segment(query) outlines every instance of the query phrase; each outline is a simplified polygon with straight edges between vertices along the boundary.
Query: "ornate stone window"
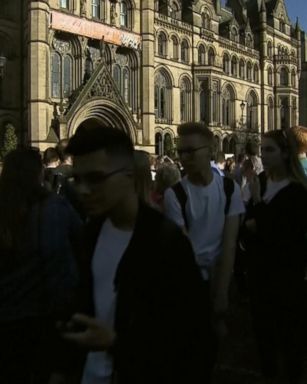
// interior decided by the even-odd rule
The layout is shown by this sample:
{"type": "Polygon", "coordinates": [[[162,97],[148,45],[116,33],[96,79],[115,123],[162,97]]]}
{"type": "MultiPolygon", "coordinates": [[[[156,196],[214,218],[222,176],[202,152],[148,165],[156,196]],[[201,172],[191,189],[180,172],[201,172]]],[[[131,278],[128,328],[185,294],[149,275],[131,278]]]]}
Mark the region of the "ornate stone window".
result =
{"type": "Polygon", "coordinates": [[[267,48],[267,53],[269,58],[271,59],[273,56],[273,51],[272,42],[270,41],[268,41],[267,48]]]}
{"type": "Polygon", "coordinates": [[[231,74],[236,77],[237,75],[237,64],[238,66],[237,58],[234,56],[233,55],[231,62],[231,74]]]}
{"type": "Polygon", "coordinates": [[[166,36],[164,32],[160,32],[158,36],[158,55],[164,57],[166,57],[167,47],[167,40],[166,36]]]}
{"type": "Polygon", "coordinates": [[[190,120],[191,116],[191,83],[189,79],[185,78],[184,77],[181,81],[180,86],[180,118],[181,122],[185,122],[190,120]]]}
{"type": "Polygon", "coordinates": [[[234,122],[234,100],[235,98],[233,90],[230,86],[228,86],[223,90],[222,95],[222,123],[223,125],[228,127],[232,127],[234,122]]]}
{"type": "Polygon", "coordinates": [[[155,76],[155,112],[156,120],[164,122],[170,122],[172,118],[171,103],[172,105],[172,87],[170,79],[168,75],[165,71],[158,71],[155,76]]]}
{"type": "Polygon", "coordinates": [[[257,64],[255,64],[254,67],[254,81],[255,83],[259,83],[259,69],[257,64]]]}
{"type": "Polygon", "coordinates": [[[258,106],[257,97],[254,91],[251,91],[248,96],[247,101],[247,117],[246,121],[247,125],[247,129],[255,131],[258,130],[258,106]]]}
{"type": "Polygon", "coordinates": [[[173,35],[171,39],[172,41],[172,59],[177,60],[178,60],[179,56],[179,46],[178,39],[174,36],[173,35]]]}
{"type": "Polygon", "coordinates": [[[233,26],[232,28],[231,26],[230,35],[230,39],[235,42],[239,41],[238,40],[238,33],[237,28],[233,26]]]}
{"type": "Polygon", "coordinates": [[[242,79],[246,78],[245,77],[245,63],[243,59],[240,59],[239,68],[239,77],[242,79]]]}
{"type": "Polygon", "coordinates": [[[223,69],[224,73],[229,74],[229,58],[228,54],[225,53],[223,56],[223,69]]]}
{"type": "Polygon", "coordinates": [[[171,18],[179,20],[180,18],[180,9],[177,3],[178,2],[172,1],[172,3],[170,5],[169,11],[169,15],[171,18]]]}
{"type": "Polygon", "coordinates": [[[133,96],[132,93],[133,93],[132,70],[131,60],[128,53],[117,52],[115,56],[116,62],[113,66],[113,78],[118,89],[125,102],[130,106],[132,105],[133,96]]]}
{"type": "Polygon", "coordinates": [[[72,92],[73,84],[73,58],[71,42],[68,40],[63,40],[55,38],[53,41],[53,50],[51,54],[51,98],[68,98],[72,92]]]}
{"type": "Polygon", "coordinates": [[[250,33],[249,32],[246,36],[246,46],[249,48],[253,48],[253,39],[250,33]]]}
{"type": "Polygon", "coordinates": [[[188,42],[185,40],[183,40],[181,44],[181,61],[185,63],[188,63],[189,61],[189,49],[188,42]]]}
{"type": "Polygon", "coordinates": [[[208,12],[203,12],[201,16],[202,28],[209,30],[211,29],[211,20],[210,16],[208,12]]]}
{"type": "Polygon", "coordinates": [[[92,17],[98,19],[100,19],[101,15],[100,8],[100,0],[92,0],[91,3],[92,17]]]}
{"type": "Polygon", "coordinates": [[[252,81],[252,65],[249,61],[247,64],[247,79],[248,81],[252,81]]]}
{"type": "Polygon", "coordinates": [[[120,9],[120,26],[122,27],[131,29],[132,27],[132,10],[130,2],[127,0],[121,0],[119,5],[120,9]]]}
{"type": "Polygon", "coordinates": [[[280,85],[283,86],[288,86],[289,82],[288,77],[288,71],[285,67],[281,68],[280,73],[280,85]]]}
{"type": "Polygon", "coordinates": [[[70,9],[70,0],[60,0],[60,8],[65,9],[70,9]]]}
{"type": "Polygon", "coordinates": [[[296,73],[294,69],[293,69],[291,73],[291,84],[293,88],[296,88],[296,73]]]}
{"type": "Polygon", "coordinates": [[[205,49],[204,45],[201,44],[198,49],[198,64],[201,65],[205,65],[205,49]]]}
{"type": "Polygon", "coordinates": [[[268,100],[268,130],[274,130],[274,106],[273,99],[270,97],[268,100]]]}
{"type": "Polygon", "coordinates": [[[285,25],[286,25],[284,20],[283,17],[279,20],[279,28],[280,32],[285,33],[285,28],[286,30],[285,25]]]}
{"type": "Polygon", "coordinates": [[[273,84],[273,71],[271,67],[269,68],[267,74],[268,72],[268,85],[272,86],[273,84]]]}
{"type": "Polygon", "coordinates": [[[208,63],[210,66],[214,66],[215,64],[215,53],[213,48],[211,46],[208,51],[208,63]]]}

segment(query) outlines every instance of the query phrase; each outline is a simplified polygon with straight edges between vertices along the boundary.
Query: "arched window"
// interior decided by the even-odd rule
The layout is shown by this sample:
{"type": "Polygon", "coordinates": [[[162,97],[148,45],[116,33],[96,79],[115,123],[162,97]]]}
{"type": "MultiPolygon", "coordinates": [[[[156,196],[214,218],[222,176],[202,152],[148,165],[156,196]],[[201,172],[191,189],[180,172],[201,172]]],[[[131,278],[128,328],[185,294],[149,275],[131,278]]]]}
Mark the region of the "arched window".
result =
{"type": "Polygon", "coordinates": [[[207,123],[209,122],[209,96],[208,83],[209,82],[205,81],[201,83],[200,90],[200,120],[207,123]]]}
{"type": "Polygon", "coordinates": [[[234,119],[234,93],[231,87],[228,86],[223,90],[222,95],[222,124],[225,126],[229,127],[233,127],[234,119]]]}
{"type": "Polygon", "coordinates": [[[283,19],[280,19],[279,24],[279,28],[280,32],[285,33],[285,23],[283,19]]]}
{"type": "Polygon", "coordinates": [[[158,155],[163,155],[163,143],[162,134],[160,133],[156,133],[155,136],[155,154],[158,155]]]}
{"type": "Polygon", "coordinates": [[[53,52],[52,54],[51,63],[51,84],[52,82],[51,89],[51,96],[54,98],[60,98],[61,96],[61,58],[59,54],[57,52],[53,52]]]}
{"type": "Polygon", "coordinates": [[[180,16],[179,7],[177,3],[173,1],[170,6],[170,17],[174,19],[178,19],[177,20],[181,17],[178,16],[180,16]]]}
{"type": "Polygon", "coordinates": [[[247,128],[252,131],[257,131],[258,129],[258,105],[257,98],[256,94],[252,91],[251,90],[247,99],[247,128]]]}
{"type": "Polygon", "coordinates": [[[120,3],[120,26],[126,28],[130,28],[130,22],[129,17],[130,19],[130,14],[131,10],[129,8],[127,1],[122,0],[120,3]]]}
{"type": "Polygon", "coordinates": [[[259,69],[257,64],[255,64],[254,67],[254,81],[255,83],[259,83],[259,69]]]}
{"type": "Polygon", "coordinates": [[[271,41],[268,41],[267,47],[268,55],[269,58],[272,58],[273,54],[272,43],[271,41]]]}
{"type": "Polygon", "coordinates": [[[247,64],[247,79],[248,81],[252,81],[252,65],[249,61],[247,64]]]}
{"type": "Polygon", "coordinates": [[[289,102],[288,97],[281,97],[280,102],[280,115],[281,129],[286,129],[290,126],[289,117],[290,119],[289,112],[289,102]]]}
{"type": "Polygon", "coordinates": [[[296,88],[296,75],[295,70],[292,70],[291,75],[291,84],[293,88],[296,88]]]}
{"type": "Polygon", "coordinates": [[[119,65],[117,64],[115,64],[113,68],[113,78],[116,85],[119,90],[120,90],[121,86],[121,70],[119,65]]]}
{"type": "Polygon", "coordinates": [[[171,121],[171,108],[172,100],[171,102],[172,94],[172,88],[170,80],[167,74],[162,71],[158,71],[155,76],[155,115],[157,120],[171,121]]]}
{"type": "Polygon", "coordinates": [[[178,41],[176,37],[174,35],[172,38],[172,44],[173,54],[172,58],[175,60],[178,60],[179,53],[178,50],[178,41]]]}
{"type": "Polygon", "coordinates": [[[253,39],[251,35],[251,34],[248,33],[246,37],[246,46],[249,48],[253,48],[253,39]]]}
{"type": "Polygon", "coordinates": [[[198,49],[198,64],[201,65],[205,65],[205,47],[202,45],[200,45],[198,49]]]}
{"type": "Polygon", "coordinates": [[[129,73],[129,69],[126,67],[124,67],[123,70],[123,88],[122,93],[123,91],[123,97],[126,103],[129,104],[130,104],[129,89],[130,91],[129,84],[129,80],[130,78],[129,73]]]}
{"type": "Polygon", "coordinates": [[[213,142],[214,149],[213,147],[214,153],[216,153],[220,151],[220,140],[219,136],[214,136],[214,144],[213,142]]]}
{"type": "Polygon", "coordinates": [[[164,136],[163,154],[170,157],[173,155],[173,141],[171,135],[168,133],[167,132],[164,136]]]}
{"type": "Polygon", "coordinates": [[[66,98],[70,96],[72,89],[72,59],[69,55],[65,55],[64,58],[64,66],[63,77],[64,93],[64,97],[66,97],[66,98]]]}
{"type": "Polygon", "coordinates": [[[69,9],[69,0],[60,0],[60,8],[69,9]]]}
{"type": "Polygon", "coordinates": [[[231,62],[231,73],[233,76],[237,76],[237,58],[234,56],[233,55],[231,62]]]}
{"type": "Polygon", "coordinates": [[[268,130],[274,130],[274,104],[272,98],[269,98],[268,101],[268,130]]]}
{"type": "Polygon", "coordinates": [[[203,12],[201,16],[202,24],[202,28],[209,30],[210,30],[211,24],[211,22],[209,14],[206,11],[204,14],[203,12]]]}
{"type": "Polygon", "coordinates": [[[166,46],[167,40],[166,35],[162,32],[160,32],[158,38],[158,55],[164,57],[166,56],[166,46]]]}
{"type": "Polygon", "coordinates": [[[208,51],[208,63],[210,66],[214,66],[215,64],[215,53],[213,48],[211,46],[208,51]]]}
{"type": "Polygon", "coordinates": [[[288,72],[286,68],[281,68],[280,73],[280,85],[283,86],[288,86],[288,72]]]}
{"type": "Polygon", "coordinates": [[[223,57],[223,69],[224,73],[229,74],[229,56],[226,54],[224,54],[223,57]]]}
{"type": "Polygon", "coordinates": [[[291,124],[292,126],[296,126],[297,124],[297,100],[294,96],[292,99],[292,110],[291,108],[292,114],[292,120],[291,124]]]}
{"type": "Polygon", "coordinates": [[[228,138],[224,138],[222,144],[222,150],[224,154],[228,154],[229,152],[229,143],[228,138]]]}
{"type": "Polygon", "coordinates": [[[183,78],[180,84],[180,120],[183,122],[189,121],[191,116],[191,87],[190,82],[187,78],[183,78]]]}
{"type": "Polygon", "coordinates": [[[245,77],[245,64],[243,59],[240,60],[239,69],[239,77],[242,79],[246,78],[245,77]]]}
{"type": "Polygon", "coordinates": [[[236,141],[234,137],[232,137],[229,142],[229,153],[234,154],[236,154],[236,141]]]}
{"type": "Polygon", "coordinates": [[[92,0],[92,5],[91,3],[92,11],[92,17],[94,18],[98,18],[99,20],[101,15],[100,12],[100,0],[92,0]]]}
{"type": "Polygon", "coordinates": [[[271,67],[269,68],[267,74],[268,72],[268,85],[272,86],[273,84],[273,71],[271,67]]]}
{"type": "Polygon", "coordinates": [[[230,38],[232,41],[237,42],[238,38],[238,32],[236,28],[237,27],[232,27],[231,29],[231,33],[230,38]]]}
{"type": "Polygon", "coordinates": [[[183,40],[181,44],[181,61],[187,63],[189,62],[189,51],[188,44],[186,40],[183,40]]]}

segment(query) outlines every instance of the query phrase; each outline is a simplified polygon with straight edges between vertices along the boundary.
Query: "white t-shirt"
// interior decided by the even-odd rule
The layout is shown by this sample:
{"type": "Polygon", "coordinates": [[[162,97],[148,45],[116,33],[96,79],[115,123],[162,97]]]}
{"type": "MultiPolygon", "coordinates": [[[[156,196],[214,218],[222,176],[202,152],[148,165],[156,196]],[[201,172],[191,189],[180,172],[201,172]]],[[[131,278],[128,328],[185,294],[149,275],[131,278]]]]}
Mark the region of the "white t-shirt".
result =
{"type": "MultiPolygon", "coordinates": [[[[114,227],[110,220],[106,220],[101,229],[93,257],[92,264],[93,286],[95,317],[100,320],[106,327],[113,328],[114,322],[116,300],[116,296],[113,283],[118,265],[132,237],[133,231],[126,231],[120,230],[114,227]]],[[[111,356],[104,352],[88,352],[82,380],[82,384],[110,384],[113,368],[112,360],[111,356]]]]}
{"type": "MultiPolygon", "coordinates": [[[[226,198],[224,188],[223,177],[213,172],[213,180],[209,185],[205,186],[194,185],[185,176],[181,182],[183,187],[187,195],[186,214],[189,225],[188,235],[192,244],[197,263],[200,267],[204,279],[208,280],[209,276],[208,272],[214,264],[217,258],[221,253],[223,232],[225,219],[225,215],[224,211],[226,202],[226,198]]],[[[173,190],[170,188],[165,192],[164,199],[164,209],[167,216],[181,227],[184,227],[184,221],[180,204],[173,190]]],[[[237,183],[234,183],[234,191],[232,195],[229,210],[227,216],[231,216],[238,215],[245,212],[245,208],[241,196],[240,189],[237,183]]]]}

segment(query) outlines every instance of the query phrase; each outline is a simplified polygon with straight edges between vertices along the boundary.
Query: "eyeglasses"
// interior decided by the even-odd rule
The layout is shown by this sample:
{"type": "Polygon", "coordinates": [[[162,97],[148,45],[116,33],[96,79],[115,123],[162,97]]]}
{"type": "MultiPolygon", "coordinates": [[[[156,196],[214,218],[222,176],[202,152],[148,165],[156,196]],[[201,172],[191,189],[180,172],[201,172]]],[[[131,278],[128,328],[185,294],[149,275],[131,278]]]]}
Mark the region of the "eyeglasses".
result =
{"type": "Polygon", "coordinates": [[[182,156],[183,154],[190,155],[194,154],[197,151],[205,148],[209,148],[209,146],[207,145],[203,145],[205,146],[202,146],[194,148],[190,147],[192,148],[183,148],[177,149],[177,152],[179,156],[182,156]]]}
{"type": "Polygon", "coordinates": [[[74,174],[73,177],[76,184],[81,184],[83,183],[87,185],[96,185],[100,184],[104,182],[112,176],[118,173],[120,173],[126,170],[126,168],[120,168],[108,173],[107,173],[100,171],[96,171],[90,172],[86,174],[80,175],[74,174]]]}

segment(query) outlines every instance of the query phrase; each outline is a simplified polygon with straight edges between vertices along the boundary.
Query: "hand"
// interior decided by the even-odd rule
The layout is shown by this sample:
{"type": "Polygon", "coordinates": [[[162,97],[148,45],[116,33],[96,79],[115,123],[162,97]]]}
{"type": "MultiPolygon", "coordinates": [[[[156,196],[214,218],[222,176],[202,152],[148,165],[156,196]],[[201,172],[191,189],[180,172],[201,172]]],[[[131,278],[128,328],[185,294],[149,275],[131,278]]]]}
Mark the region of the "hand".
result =
{"type": "Polygon", "coordinates": [[[111,347],[114,343],[115,337],[115,333],[111,330],[107,328],[96,319],[82,314],[74,314],[70,322],[66,324],[66,331],[62,331],[62,337],[67,340],[74,342],[79,345],[87,348],[94,351],[102,351],[106,350],[111,347]],[[76,327],[84,328],[84,330],[76,331],[71,331],[76,327]]]}

